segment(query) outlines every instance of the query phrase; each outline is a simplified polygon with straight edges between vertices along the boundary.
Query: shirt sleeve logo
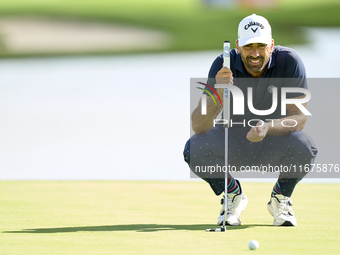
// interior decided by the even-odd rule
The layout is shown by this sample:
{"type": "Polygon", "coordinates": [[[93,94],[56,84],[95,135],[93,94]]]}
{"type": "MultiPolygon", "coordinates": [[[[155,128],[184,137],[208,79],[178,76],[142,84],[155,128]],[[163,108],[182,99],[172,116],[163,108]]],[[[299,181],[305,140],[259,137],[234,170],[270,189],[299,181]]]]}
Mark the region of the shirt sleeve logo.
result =
{"type": "Polygon", "coordinates": [[[273,88],[275,88],[275,86],[274,85],[270,85],[267,90],[268,90],[269,93],[272,93],[273,92],[273,88]]]}

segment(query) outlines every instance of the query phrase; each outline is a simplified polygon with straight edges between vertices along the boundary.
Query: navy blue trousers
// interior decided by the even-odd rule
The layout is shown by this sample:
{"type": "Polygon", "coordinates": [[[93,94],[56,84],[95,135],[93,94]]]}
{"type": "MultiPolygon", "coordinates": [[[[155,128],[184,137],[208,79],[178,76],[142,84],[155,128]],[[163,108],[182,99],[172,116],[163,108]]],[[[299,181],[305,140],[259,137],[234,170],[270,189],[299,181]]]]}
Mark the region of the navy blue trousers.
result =
{"type": "MultiPolygon", "coordinates": [[[[263,167],[267,167],[266,171],[272,169],[279,170],[278,182],[279,182],[282,194],[289,197],[291,196],[296,185],[309,172],[304,170],[304,166],[314,163],[315,158],[317,154],[317,149],[311,137],[303,131],[299,131],[283,136],[266,136],[261,142],[253,143],[246,138],[247,129],[230,128],[228,138],[228,153],[229,169],[246,170],[246,167],[254,166],[263,167]]],[[[217,196],[224,192],[225,184],[225,172],[219,171],[212,173],[208,171],[198,171],[196,170],[220,169],[225,165],[225,131],[223,127],[214,127],[206,133],[192,136],[186,143],[184,151],[184,159],[189,164],[190,170],[208,183],[217,196]]]]}

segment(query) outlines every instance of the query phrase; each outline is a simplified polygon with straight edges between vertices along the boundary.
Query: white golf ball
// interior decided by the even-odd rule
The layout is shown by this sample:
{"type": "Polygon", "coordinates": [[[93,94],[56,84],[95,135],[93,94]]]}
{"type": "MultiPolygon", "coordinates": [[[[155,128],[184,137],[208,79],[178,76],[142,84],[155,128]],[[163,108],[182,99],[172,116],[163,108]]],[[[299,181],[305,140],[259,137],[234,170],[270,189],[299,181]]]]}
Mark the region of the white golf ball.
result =
{"type": "Polygon", "coordinates": [[[248,245],[251,250],[256,250],[259,246],[259,245],[258,241],[254,240],[253,240],[251,241],[250,241],[248,245]]]}

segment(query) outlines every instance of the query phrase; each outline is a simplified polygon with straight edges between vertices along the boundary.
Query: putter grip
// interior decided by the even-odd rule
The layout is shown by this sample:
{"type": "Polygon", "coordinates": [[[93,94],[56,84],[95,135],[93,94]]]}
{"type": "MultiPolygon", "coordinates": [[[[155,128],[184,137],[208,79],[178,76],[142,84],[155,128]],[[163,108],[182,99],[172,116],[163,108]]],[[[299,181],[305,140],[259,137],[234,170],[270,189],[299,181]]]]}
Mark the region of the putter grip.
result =
{"type": "MultiPolygon", "coordinates": [[[[228,128],[229,126],[229,122],[230,114],[229,112],[230,108],[230,104],[229,91],[226,87],[224,90],[223,103],[223,118],[228,121],[227,126],[228,128]]],[[[224,41],[223,48],[223,66],[229,68],[230,70],[230,41],[224,41]]]]}
{"type": "Polygon", "coordinates": [[[229,68],[230,70],[230,41],[224,41],[224,43],[223,47],[224,45],[223,49],[224,47],[223,53],[223,57],[224,61],[223,62],[223,66],[229,68]]]}

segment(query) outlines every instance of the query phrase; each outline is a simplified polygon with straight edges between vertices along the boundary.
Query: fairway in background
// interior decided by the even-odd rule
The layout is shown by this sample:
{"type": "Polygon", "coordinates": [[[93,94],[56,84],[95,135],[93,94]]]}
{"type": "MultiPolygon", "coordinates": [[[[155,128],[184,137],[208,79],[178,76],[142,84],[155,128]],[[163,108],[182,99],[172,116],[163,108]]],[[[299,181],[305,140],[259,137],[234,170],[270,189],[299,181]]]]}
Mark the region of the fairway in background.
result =
{"type": "MultiPolygon", "coordinates": [[[[302,44],[308,43],[309,38],[302,27],[340,27],[338,16],[340,9],[340,1],[334,0],[318,1],[314,0],[310,1],[305,0],[299,1],[288,0],[276,1],[278,3],[275,8],[248,8],[241,6],[213,8],[204,4],[204,0],[166,1],[143,0],[145,1],[131,0],[126,1],[120,0],[89,1],[71,0],[34,1],[14,0],[2,0],[0,4],[0,18],[10,16],[20,17],[24,16],[45,18],[40,21],[45,25],[47,18],[51,18],[53,22],[60,20],[66,22],[78,22],[86,21],[85,26],[91,21],[102,23],[104,27],[114,24],[118,25],[131,26],[131,29],[145,28],[149,30],[154,30],[162,34],[167,39],[164,47],[139,48],[122,49],[120,45],[117,49],[108,49],[106,44],[102,42],[102,49],[75,50],[73,53],[69,50],[55,49],[51,51],[23,52],[25,51],[10,52],[11,44],[0,25],[0,57],[18,56],[53,55],[66,54],[110,54],[140,52],[219,50],[220,44],[226,38],[230,39],[232,48],[234,48],[237,37],[237,26],[240,20],[254,12],[267,18],[272,26],[275,43],[283,45],[302,44]]],[[[28,39],[35,29],[26,30],[25,33],[28,39]]],[[[84,45],[90,39],[83,40],[84,45]]],[[[50,31],[53,35],[53,26],[50,31]]],[[[35,33],[32,37],[36,38],[35,33]]]]}
{"type": "Polygon", "coordinates": [[[272,218],[267,211],[266,204],[269,200],[272,183],[244,183],[242,187],[250,202],[242,215],[242,226],[228,227],[226,233],[207,233],[204,229],[215,227],[216,221],[220,208],[219,199],[210,190],[206,183],[166,182],[47,182],[0,182],[0,219],[0,254],[152,254],[218,254],[222,251],[226,254],[249,254],[248,242],[255,239],[261,244],[257,254],[338,254],[340,235],[340,202],[339,197],[340,185],[332,184],[298,184],[292,199],[298,222],[298,227],[272,227],[272,218]]]}

